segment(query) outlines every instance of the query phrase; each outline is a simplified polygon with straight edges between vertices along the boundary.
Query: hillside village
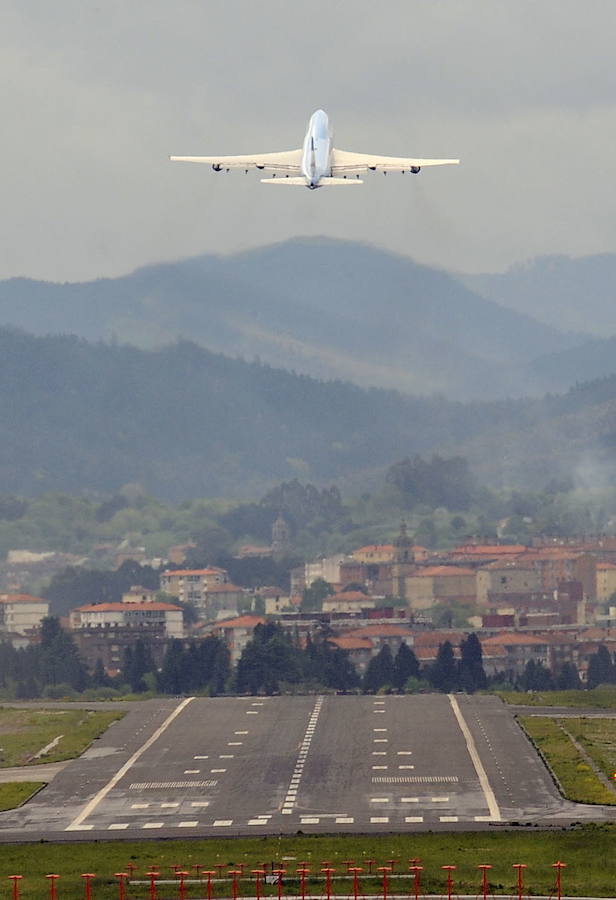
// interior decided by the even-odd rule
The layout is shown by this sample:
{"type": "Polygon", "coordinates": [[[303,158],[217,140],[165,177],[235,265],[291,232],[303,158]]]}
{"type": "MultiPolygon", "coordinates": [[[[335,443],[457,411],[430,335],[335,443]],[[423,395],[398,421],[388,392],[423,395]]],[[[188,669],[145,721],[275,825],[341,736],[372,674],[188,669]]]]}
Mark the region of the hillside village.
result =
{"type": "MultiPolygon", "coordinates": [[[[83,660],[92,667],[97,660],[111,676],[121,673],[127,650],[141,637],[146,639],[155,663],[160,666],[172,640],[189,644],[214,636],[225,642],[232,666],[237,664],[258,625],[275,622],[298,642],[325,637],[330,647],[342,649],[360,677],[385,644],[395,654],[402,643],[412,649],[421,667],[434,664],[441,645],[449,640],[458,656],[460,642],[473,631],[480,639],[486,676],[511,680],[521,677],[529,662],[540,663],[556,675],[566,663],[575,667],[582,683],[586,682],[589,661],[601,646],[616,650],[616,538],[535,539],[531,545],[473,541],[446,551],[435,551],[413,544],[403,521],[394,543],[362,546],[352,552],[308,561],[290,572],[290,590],[272,584],[250,589],[233,584],[226,569],[220,567],[186,568],[183,563],[191,545],[170,548],[167,561],[161,561],[159,589],[134,585],[116,602],[85,603],[72,609],[62,625],[69,631],[83,660]]],[[[0,594],[0,635],[17,649],[38,643],[42,620],[50,614],[47,600],[17,591],[0,594]]],[[[278,553],[285,539],[284,522],[277,522],[271,547],[246,546],[240,551],[246,558],[278,553]]],[[[10,559],[13,582],[20,575],[15,553],[10,559]]],[[[23,566],[32,565],[32,558],[21,556],[23,566]]],[[[128,554],[119,552],[117,563],[125,562],[128,554]]]]}

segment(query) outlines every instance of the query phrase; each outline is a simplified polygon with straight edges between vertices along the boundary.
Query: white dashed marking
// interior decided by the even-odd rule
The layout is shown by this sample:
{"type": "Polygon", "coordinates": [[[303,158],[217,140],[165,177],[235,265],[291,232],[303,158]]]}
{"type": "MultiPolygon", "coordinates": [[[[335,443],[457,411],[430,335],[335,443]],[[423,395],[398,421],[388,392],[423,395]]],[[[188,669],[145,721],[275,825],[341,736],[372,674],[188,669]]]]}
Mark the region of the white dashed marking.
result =
{"type": "Polygon", "coordinates": [[[195,755],[193,758],[196,760],[202,760],[207,759],[210,757],[207,755],[195,755]]]}
{"type": "Polygon", "coordinates": [[[177,802],[164,802],[162,803],[161,804],[161,808],[175,808],[179,807],[179,803],[177,802]]]}
{"type": "Polygon", "coordinates": [[[116,823],[108,825],[108,830],[124,830],[128,828],[129,827],[129,823],[116,823]]]}
{"type": "Polygon", "coordinates": [[[449,801],[449,797],[447,796],[434,796],[430,798],[431,802],[447,802],[449,801]]]}
{"type": "Polygon", "coordinates": [[[239,731],[234,731],[234,734],[237,735],[248,735],[249,732],[246,730],[237,730],[239,731]]]}
{"type": "Polygon", "coordinates": [[[209,801],[195,801],[191,802],[191,807],[205,807],[209,806],[209,801]]]}
{"type": "Polygon", "coordinates": [[[458,816],[440,816],[439,818],[441,822],[447,822],[452,823],[460,821],[458,816]]]}
{"type": "Polygon", "coordinates": [[[387,770],[388,766],[386,765],[372,765],[372,769],[375,770],[387,770]]]}
{"type": "Polygon", "coordinates": [[[412,770],[416,767],[413,765],[400,765],[397,767],[401,770],[412,770]]]}
{"type": "Polygon", "coordinates": [[[199,823],[195,820],[191,821],[181,821],[178,823],[178,827],[183,828],[193,827],[197,827],[199,823]]]}
{"type": "Polygon", "coordinates": [[[131,805],[132,810],[133,809],[146,809],[151,805],[148,803],[136,803],[131,805]]]}
{"type": "Polygon", "coordinates": [[[389,817],[385,816],[387,817],[370,817],[370,823],[373,824],[385,824],[389,823],[389,817]]]}
{"type": "Polygon", "coordinates": [[[227,770],[224,768],[215,768],[210,770],[212,774],[217,773],[225,773],[227,770]]]}
{"type": "Polygon", "coordinates": [[[319,817],[301,817],[300,819],[300,823],[303,824],[319,824],[320,820],[319,817]]]}
{"type": "Polygon", "coordinates": [[[335,820],[336,824],[353,824],[354,822],[354,818],[352,817],[336,817],[335,820]]]}
{"type": "Polygon", "coordinates": [[[164,824],[163,822],[149,822],[142,825],[143,829],[156,829],[161,828],[165,825],[164,824]]]}
{"type": "Polygon", "coordinates": [[[405,817],[405,823],[409,824],[414,823],[422,823],[424,820],[423,816],[407,816],[409,817],[405,817]]]}
{"type": "Polygon", "coordinates": [[[215,827],[225,827],[230,826],[233,824],[233,820],[225,819],[220,819],[218,820],[214,820],[213,825],[215,827]]]}
{"type": "Polygon", "coordinates": [[[389,802],[389,798],[385,797],[379,797],[375,798],[370,798],[370,802],[373,803],[384,803],[389,802]]]}
{"type": "Polygon", "coordinates": [[[200,769],[186,769],[188,770],[184,770],[184,774],[198,774],[200,773],[200,769]]]}
{"type": "Polygon", "coordinates": [[[407,803],[417,803],[419,802],[419,798],[417,797],[402,797],[400,802],[407,803]]]}

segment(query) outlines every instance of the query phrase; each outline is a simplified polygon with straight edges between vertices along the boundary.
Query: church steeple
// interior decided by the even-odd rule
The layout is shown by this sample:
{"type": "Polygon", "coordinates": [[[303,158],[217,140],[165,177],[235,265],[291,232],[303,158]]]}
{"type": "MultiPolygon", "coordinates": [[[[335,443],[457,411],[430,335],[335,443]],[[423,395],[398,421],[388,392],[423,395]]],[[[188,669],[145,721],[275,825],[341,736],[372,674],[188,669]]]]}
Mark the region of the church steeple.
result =
{"type": "Polygon", "coordinates": [[[394,541],[394,555],[392,569],[392,586],[394,595],[404,600],[406,595],[405,586],[405,576],[410,574],[415,562],[412,541],[408,535],[406,522],[402,520],[400,526],[400,530],[398,535],[394,541]]]}

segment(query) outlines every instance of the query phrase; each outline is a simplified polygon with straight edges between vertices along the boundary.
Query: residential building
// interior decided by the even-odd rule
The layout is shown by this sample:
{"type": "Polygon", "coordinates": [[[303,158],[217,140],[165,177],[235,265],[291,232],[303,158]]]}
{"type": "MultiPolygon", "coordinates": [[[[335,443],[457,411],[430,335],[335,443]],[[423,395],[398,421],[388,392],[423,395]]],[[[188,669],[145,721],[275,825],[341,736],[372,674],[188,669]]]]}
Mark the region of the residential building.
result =
{"type": "Polygon", "coordinates": [[[265,624],[267,620],[263,616],[249,615],[244,615],[217,623],[207,630],[211,633],[217,635],[223,639],[229,649],[231,664],[235,665],[239,659],[245,647],[252,638],[255,627],[260,624],[265,624]]]}
{"type": "Polygon", "coordinates": [[[310,587],[317,579],[322,579],[333,585],[340,585],[340,565],[345,559],[345,554],[336,554],[329,557],[324,557],[314,561],[305,564],[304,571],[305,586],[310,587]]]}
{"type": "Polygon", "coordinates": [[[41,598],[26,594],[18,593],[2,593],[0,597],[0,632],[24,635],[40,628],[42,620],[49,615],[49,605],[47,601],[41,598]]]}
{"type": "Polygon", "coordinates": [[[403,596],[411,610],[418,610],[427,609],[439,603],[462,603],[473,604],[476,600],[476,575],[473,569],[457,566],[438,565],[418,568],[411,574],[406,575],[403,579],[403,596]]]}
{"type": "Polygon", "coordinates": [[[506,595],[511,593],[518,594],[541,590],[541,575],[533,566],[508,559],[504,561],[499,560],[478,568],[476,574],[476,591],[477,603],[481,606],[487,606],[489,596],[492,603],[502,595],[502,602],[506,603],[506,595]]]}
{"type": "Polygon", "coordinates": [[[608,562],[598,562],[596,565],[596,591],[595,595],[596,599],[599,603],[608,603],[616,592],[616,564],[608,562]]]}
{"type": "Polygon", "coordinates": [[[141,602],[121,603],[112,602],[86,605],[73,609],[70,615],[70,626],[73,630],[90,628],[127,627],[147,629],[151,627],[162,628],[166,636],[180,638],[184,637],[183,614],[182,608],[169,603],[153,602],[139,603],[141,602]]]}
{"type": "Polygon", "coordinates": [[[322,606],[323,613],[342,612],[360,612],[365,609],[375,608],[376,604],[376,600],[360,591],[346,591],[335,594],[324,599],[322,606]]]}
{"type": "Polygon", "coordinates": [[[155,589],[150,589],[139,586],[132,586],[129,590],[122,595],[122,603],[151,603],[155,601],[158,591],[155,589]]]}
{"type": "Polygon", "coordinates": [[[215,586],[228,583],[228,574],[224,569],[213,567],[202,569],[189,569],[167,570],[161,574],[161,589],[181,601],[191,603],[197,607],[206,605],[206,595],[208,590],[215,586]]]}

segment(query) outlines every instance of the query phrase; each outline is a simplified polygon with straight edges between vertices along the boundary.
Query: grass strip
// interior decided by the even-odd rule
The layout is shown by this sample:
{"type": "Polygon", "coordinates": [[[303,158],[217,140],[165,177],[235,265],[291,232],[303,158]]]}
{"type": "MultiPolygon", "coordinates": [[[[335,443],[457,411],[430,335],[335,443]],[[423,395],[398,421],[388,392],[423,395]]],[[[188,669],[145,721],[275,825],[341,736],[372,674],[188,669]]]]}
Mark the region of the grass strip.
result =
{"type": "Polygon", "coordinates": [[[566,728],[579,742],[590,756],[598,767],[607,777],[612,778],[616,772],[616,719],[590,718],[581,718],[567,718],[566,723],[566,728]]]}
{"type": "Polygon", "coordinates": [[[603,686],[589,690],[548,691],[540,692],[530,692],[500,691],[494,692],[507,704],[537,707],[542,706],[559,706],[577,708],[587,708],[616,709],[616,687],[603,686]]]}
{"type": "Polygon", "coordinates": [[[0,768],[55,762],[75,758],[81,754],[93,740],[101,734],[114,722],[124,715],[123,711],[105,711],[49,709],[45,710],[0,708],[0,768]],[[58,744],[38,760],[33,758],[40,750],[56,739],[60,734],[62,737],[58,744]]]}
{"type": "Polygon", "coordinates": [[[561,727],[560,721],[556,718],[532,717],[520,717],[520,722],[556,777],[565,797],[575,802],[616,805],[616,796],[602,783],[571,740],[561,727]]]}
{"type": "MultiPolygon", "coordinates": [[[[158,887],[159,898],[178,898],[178,886],[173,883],[172,866],[177,864],[196,878],[195,864],[211,870],[220,862],[227,870],[243,863],[246,873],[264,863],[281,864],[287,871],[283,894],[297,893],[296,867],[306,860],[313,874],[308,885],[311,894],[324,895],[324,879],[320,871],[323,861],[329,861],[339,876],[346,872],[346,860],[352,860],[364,869],[359,885],[363,896],[380,894],[381,880],[367,877],[368,859],[377,860],[372,869],[396,859],[396,872],[408,872],[409,859],[419,857],[424,868],[422,875],[422,893],[443,893],[446,879],[441,865],[455,865],[454,884],[456,894],[478,894],[482,877],[476,866],[485,863],[493,866],[489,874],[492,893],[516,894],[514,863],[526,862],[525,895],[540,894],[549,895],[554,885],[553,863],[560,859],[568,864],[563,873],[563,892],[571,896],[612,897],[616,875],[616,855],[613,851],[616,825],[590,825],[568,830],[500,830],[492,832],[397,834],[378,836],[308,836],[136,842],[87,842],[70,844],[0,845],[1,880],[12,874],[25,875],[20,887],[23,900],[39,900],[48,896],[47,873],[61,874],[58,893],[62,900],[82,900],[85,892],[81,873],[94,872],[93,900],[118,900],[118,885],[113,873],[126,871],[129,863],[136,867],[134,877],[143,883],[128,885],[127,900],[146,900],[149,894],[146,871],[155,864],[168,883],[158,887]]],[[[214,883],[213,900],[231,896],[231,881],[214,883]]],[[[391,893],[411,894],[410,878],[392,880],[391,893]]],[[[347,898],[351,892],[351,881],[334,879],[334,894],[347,898]]],[[[187,898],[206,897],[204,886],[193,882],[187,885],[187,898]]],[[[254,882],[244,878],[239,884],[239,895],[255,897],[254,882]]],[[[276,894],[276,886],[269,886],[267,893],[276,894]]]]}
{"type": "Polygon", "coordinates": [[[0,811],[4,811],[14,809],[27,801],[32,796],[45,786],[45,782],[36,782],[12,782],[0,783],[0,811]]]}

